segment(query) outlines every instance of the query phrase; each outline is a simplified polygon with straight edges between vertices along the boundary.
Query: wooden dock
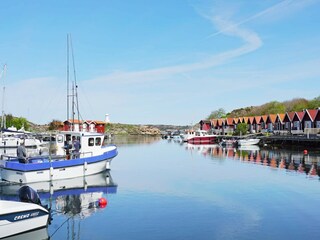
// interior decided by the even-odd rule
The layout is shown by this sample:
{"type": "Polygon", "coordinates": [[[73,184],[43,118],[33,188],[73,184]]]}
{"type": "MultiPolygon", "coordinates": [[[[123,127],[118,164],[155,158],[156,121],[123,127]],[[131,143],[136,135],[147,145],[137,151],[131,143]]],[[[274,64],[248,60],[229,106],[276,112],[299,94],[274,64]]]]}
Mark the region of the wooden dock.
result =
{"type": "Polygon", "coordinates": [[[268,145],[300,145],[305,146],[320,147],[320,137],[319,137],[315,135],[310,136],[304,135],[297,135],[299,136],[293,135],[272,135],[270,136],[266,136],[260,137],[261,139],[261,144],[263,145],[267,144],[268,145]]]}

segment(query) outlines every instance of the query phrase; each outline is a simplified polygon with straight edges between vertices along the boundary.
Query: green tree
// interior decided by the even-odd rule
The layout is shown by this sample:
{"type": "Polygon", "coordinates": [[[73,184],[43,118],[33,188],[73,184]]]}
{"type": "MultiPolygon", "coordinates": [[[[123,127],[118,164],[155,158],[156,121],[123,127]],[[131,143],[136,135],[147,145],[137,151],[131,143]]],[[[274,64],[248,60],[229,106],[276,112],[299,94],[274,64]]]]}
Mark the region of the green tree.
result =
{"type": "Polygon", "coordinates": [[[29,124],[26,118],[20,117],[14,117],[10,114],[6,115],[6,127],[12,127],[12,126],[18,129],[21,129],[23,126],[25,130],[29,130],[29,124]]]}
{"type": "Polygon", "coordinates": [[[248,130],[248,124],[246,123],[239,123],[239,125],[238,123],[234,132],[234,135],[237,136],[242,135],[246,135],[248,130]]]}
{"type": "Polygon", "coordinates": [[[320,96],[316,98],[313,98],[315,99],[309,101],[308,105],[308,109],[315,109],[320,107],[320,96]]]}
{"type": "Polygon", "coordinates": [[[224,118],[226,117],[226,113],[224,109],[222,108],[217,109],[219,110],[212,111],[210,115],[206,118],[208,120],[213,119],[224,118]]]}

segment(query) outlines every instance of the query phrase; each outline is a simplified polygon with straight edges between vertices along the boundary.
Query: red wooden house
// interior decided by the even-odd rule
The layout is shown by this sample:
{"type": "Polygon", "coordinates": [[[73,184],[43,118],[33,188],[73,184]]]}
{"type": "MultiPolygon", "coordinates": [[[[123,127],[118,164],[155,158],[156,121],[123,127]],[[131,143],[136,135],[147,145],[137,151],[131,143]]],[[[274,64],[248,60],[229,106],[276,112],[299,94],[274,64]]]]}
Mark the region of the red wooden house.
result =
{"type": "Polygon", "coordinates": [[[66,131],[74,131],[93,132],[104,133],[105,131],[105,122],[101,121],[86,120],[82,122],[82,121],[75,119],[74,120],[70,119],[63,122],[63,130],[66,131]]]}
{"type": "Polygon", "coordinates": [[[295,114],[295,112],[286,112],[285,116],[283,120],[284,126],[284,130],[286,130],[290,132],[291,132],[293,126],[292,122],[293,124],[293,118],[295,114]]]}
{"type": "Polygon", "coordinates": [[[200,129],[203,130],[207,131],[211,130],[212,126],[211,121],[209,120],[202,120],[198,123],[200,124],[200,129]]]}

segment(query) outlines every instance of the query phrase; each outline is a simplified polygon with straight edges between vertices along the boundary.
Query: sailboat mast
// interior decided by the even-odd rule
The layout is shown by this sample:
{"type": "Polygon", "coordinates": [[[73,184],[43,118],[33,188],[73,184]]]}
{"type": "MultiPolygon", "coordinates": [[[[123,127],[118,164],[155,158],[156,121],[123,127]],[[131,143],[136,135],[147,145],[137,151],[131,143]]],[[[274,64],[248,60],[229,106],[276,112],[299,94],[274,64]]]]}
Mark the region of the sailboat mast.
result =
{"type": "Polygon", "coordinates": [[[4,108],[5,92],[5,82],[6,68],[6,64],[4,64],[3,69],[1,76],[3,79],[3,88],[2,103],[2,111],[1,115],[2,113],[1,122],[1,132],[5,127],[6,129],[6,122],[4,108]]]}
{"type": "Polygon", "coordinates": [[[67,34],[67,116],[66,120],[70,119],[69,118],[69,34],[67,34]]]}

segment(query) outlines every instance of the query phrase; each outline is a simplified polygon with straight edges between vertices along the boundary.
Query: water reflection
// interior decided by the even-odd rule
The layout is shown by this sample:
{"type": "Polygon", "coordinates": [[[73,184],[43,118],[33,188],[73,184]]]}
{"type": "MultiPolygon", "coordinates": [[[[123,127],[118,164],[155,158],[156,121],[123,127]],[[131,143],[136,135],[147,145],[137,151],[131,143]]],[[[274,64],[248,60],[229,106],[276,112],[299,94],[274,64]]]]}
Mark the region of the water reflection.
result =
{"type": "Polygon", "coordinates": [[[120,136],[122,135],[118,135],[106,140],[108,144],[109,143],[116,144],[117,146],[130,145],[137,145],[150,144],[155,143],[161,140],[161,137],[159,136],[150,136],[132,135],[128,135],[120,136]]]}
{"type": "MultiPolygon", "coordinates": [[[[68,233],[74,239],[74,237],[80,234],[80,221],[93,215],[95,212],[103,210],[106,206],[108,194],[113,194],[117,192],[117,184],[115,184],[111,176],[110,171],[106,171],[101,173],[84,177],[46,182],[41,182],[25,184],[37,191],[43,205],[48,205],[51,209],[53,219],[52,222],[53,224],[49,226],[49,230],[51,230],[51,236],[55,234],[61,228],[66,224],[69,232],[70,228],[72,231],[68,233]],[[76,227],[75,226],[77,220],[78,231],[75,232],[76,227]]],[[[18,201],[18,191],[22,185],[20,184],[9,184],[3,183],[0,187],[0,199],[18,201]]]]}
{"type": "Polygon", "coordinates": [[[41,228],[43,229],[39,229],[32,231],[21,234],[6,238],[2,238],[2,240],[35,240],[39,239],[44,240],[50,239],[48,233],[47,228],[41,228]]]}
{"type": "Polygon", "coordinates": [[[229,158],[247,163],[257,164],[277,169],[283,169],[287,171],[300,173],[305,174],[308,176],[320,176],[320,169],[319,165],[320,159],[320,155],[316,152],[311,152],[307,154],[303,152],[293,150],[275,149],[264,149],[257,146],[248,146],[236,148],[234,147],[222,147],[218,145],[201,145],[185,144],[186,150],[191,151],[195,151],[201,153],[202,155],[225,159],[225,158],[229,158]]]}

